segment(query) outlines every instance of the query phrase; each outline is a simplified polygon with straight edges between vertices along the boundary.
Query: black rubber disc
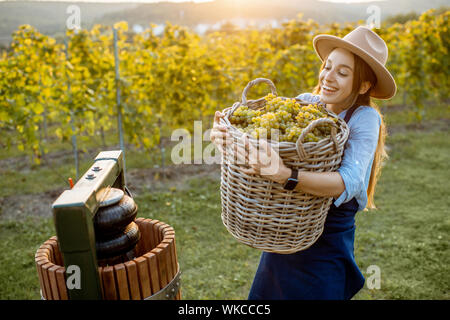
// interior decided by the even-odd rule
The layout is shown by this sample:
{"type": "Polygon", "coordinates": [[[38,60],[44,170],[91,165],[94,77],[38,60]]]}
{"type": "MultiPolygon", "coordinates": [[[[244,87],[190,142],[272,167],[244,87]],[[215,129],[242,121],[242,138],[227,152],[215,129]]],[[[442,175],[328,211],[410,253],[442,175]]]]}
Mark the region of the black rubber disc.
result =
{"type": "Polygon", "coordinates": [[[140,238],[140,232],[138,227],[135,222],[131,222],[123,231],[115,235],[109,239],[96,239],[96,247],[97,255],[98,259],[103,259],[112,257],[124,254],[133,249],[139,240],[140,238]]]}
{"type": "Polygon", "coordinates": [[[94,218],[94,225],[96,237],[101,238],[110,238],[110,234],[111,235],[119,233],[128,225],[135,219],[138,210],[137,206],[132,198],[126,195],[124,195],[121,200],[117,204],[109,206],[99,208],[94,218]]]}

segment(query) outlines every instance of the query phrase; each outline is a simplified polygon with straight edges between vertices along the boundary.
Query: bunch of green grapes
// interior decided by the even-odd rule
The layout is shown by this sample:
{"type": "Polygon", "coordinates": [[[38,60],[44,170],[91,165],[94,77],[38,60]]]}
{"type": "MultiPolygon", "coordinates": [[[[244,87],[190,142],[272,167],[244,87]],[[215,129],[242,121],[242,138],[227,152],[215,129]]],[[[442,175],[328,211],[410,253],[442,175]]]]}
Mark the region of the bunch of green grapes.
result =
{"type": "MultiPolygon", "coordinates": [[[[264,97],[266,102],[265,106],[260,110],[253,110],[244,105],[237,108],[230,118],[230,122],[234,125],[241,131],[249,134],[256,138],[270,139],[282,142],[296,142],[305,128],[313,121],[322,118],[329,117],[336,123],[337,119],[328,116],[325,108],[321,105],[316,105],[310,104],[306,106],[302,106],[294,99],[283,99],[270,93],[264,97]]],[[[331,129],[329,125],[321,125],[316,127],[304,137],[304,142],[316,142],[330,135],[331,129]]]]}
{"type": "Polygon", "coordinates": [[[252,119],[257,118],[261,115],[262,112],[258,110],[249,109],[247,106],[243,105],[238,107],[231,116],[230,118],[230,122],[238,127],[238,128],[243,129],[247,127],[252,124],[252,119]]]}

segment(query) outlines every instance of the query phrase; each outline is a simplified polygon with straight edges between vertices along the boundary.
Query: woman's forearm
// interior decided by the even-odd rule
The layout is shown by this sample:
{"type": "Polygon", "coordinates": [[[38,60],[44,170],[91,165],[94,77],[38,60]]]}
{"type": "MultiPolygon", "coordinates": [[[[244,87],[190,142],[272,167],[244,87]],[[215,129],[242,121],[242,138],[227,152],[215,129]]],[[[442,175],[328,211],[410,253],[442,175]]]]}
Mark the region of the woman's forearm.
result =
{"type": "MultiPolygon", "coordinates": [[[[340,196],[345,189],[345,185],[341,176],[339,172],[311,172],[299,171],[298,176],[298,183],[295,189],[297,191],[302,191],[316,196],[331,197],[336,197],[340,196]]],[[[292,170],[287,168],[281,171],[279,177],[278,182],[283,183],[290,177],[292,170]]]]}
{"type": "Polygon", "coordinates": [[[340,196],[345,189],[345,185],[340,174],[337,172],[299,172],[298,177],[299,182],[295,190],[304,192],[312,194],[317,196],[334,197],[340,196]]]}

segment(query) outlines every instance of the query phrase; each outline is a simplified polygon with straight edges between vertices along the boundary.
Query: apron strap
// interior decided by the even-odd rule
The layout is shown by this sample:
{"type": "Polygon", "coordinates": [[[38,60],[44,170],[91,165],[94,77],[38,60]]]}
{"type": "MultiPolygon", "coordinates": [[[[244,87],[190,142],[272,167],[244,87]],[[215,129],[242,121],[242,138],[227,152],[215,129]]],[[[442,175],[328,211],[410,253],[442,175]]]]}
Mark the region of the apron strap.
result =
{"type": "Polygon", "coordinates": [[[353,105],[346,113],[344,120],[347,124],[348,123],[353,113],[359,106],[353,105]]]}

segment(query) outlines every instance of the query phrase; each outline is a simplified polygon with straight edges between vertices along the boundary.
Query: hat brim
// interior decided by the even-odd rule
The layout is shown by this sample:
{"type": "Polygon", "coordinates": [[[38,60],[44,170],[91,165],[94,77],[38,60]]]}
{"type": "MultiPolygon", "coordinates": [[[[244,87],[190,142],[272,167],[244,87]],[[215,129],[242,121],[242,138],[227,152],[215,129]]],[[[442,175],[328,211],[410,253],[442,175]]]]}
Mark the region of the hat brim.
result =
{"type": "Polygon", "coordinates": [[[393,77],[383,64],[382,64],[371,55],[364,50],[347,41],[335,36],[329,35],[318,35],[313,40],[313,46],[316,52],[322,61],[327,57],[332,50],[338,47],[346,49],[362,58],[373,70],[377,78],[377,83],[374,88],[371,89],[371,96],[378,99],[391,99],[396,93],[397,89],[395,81],[393,77]]]}

